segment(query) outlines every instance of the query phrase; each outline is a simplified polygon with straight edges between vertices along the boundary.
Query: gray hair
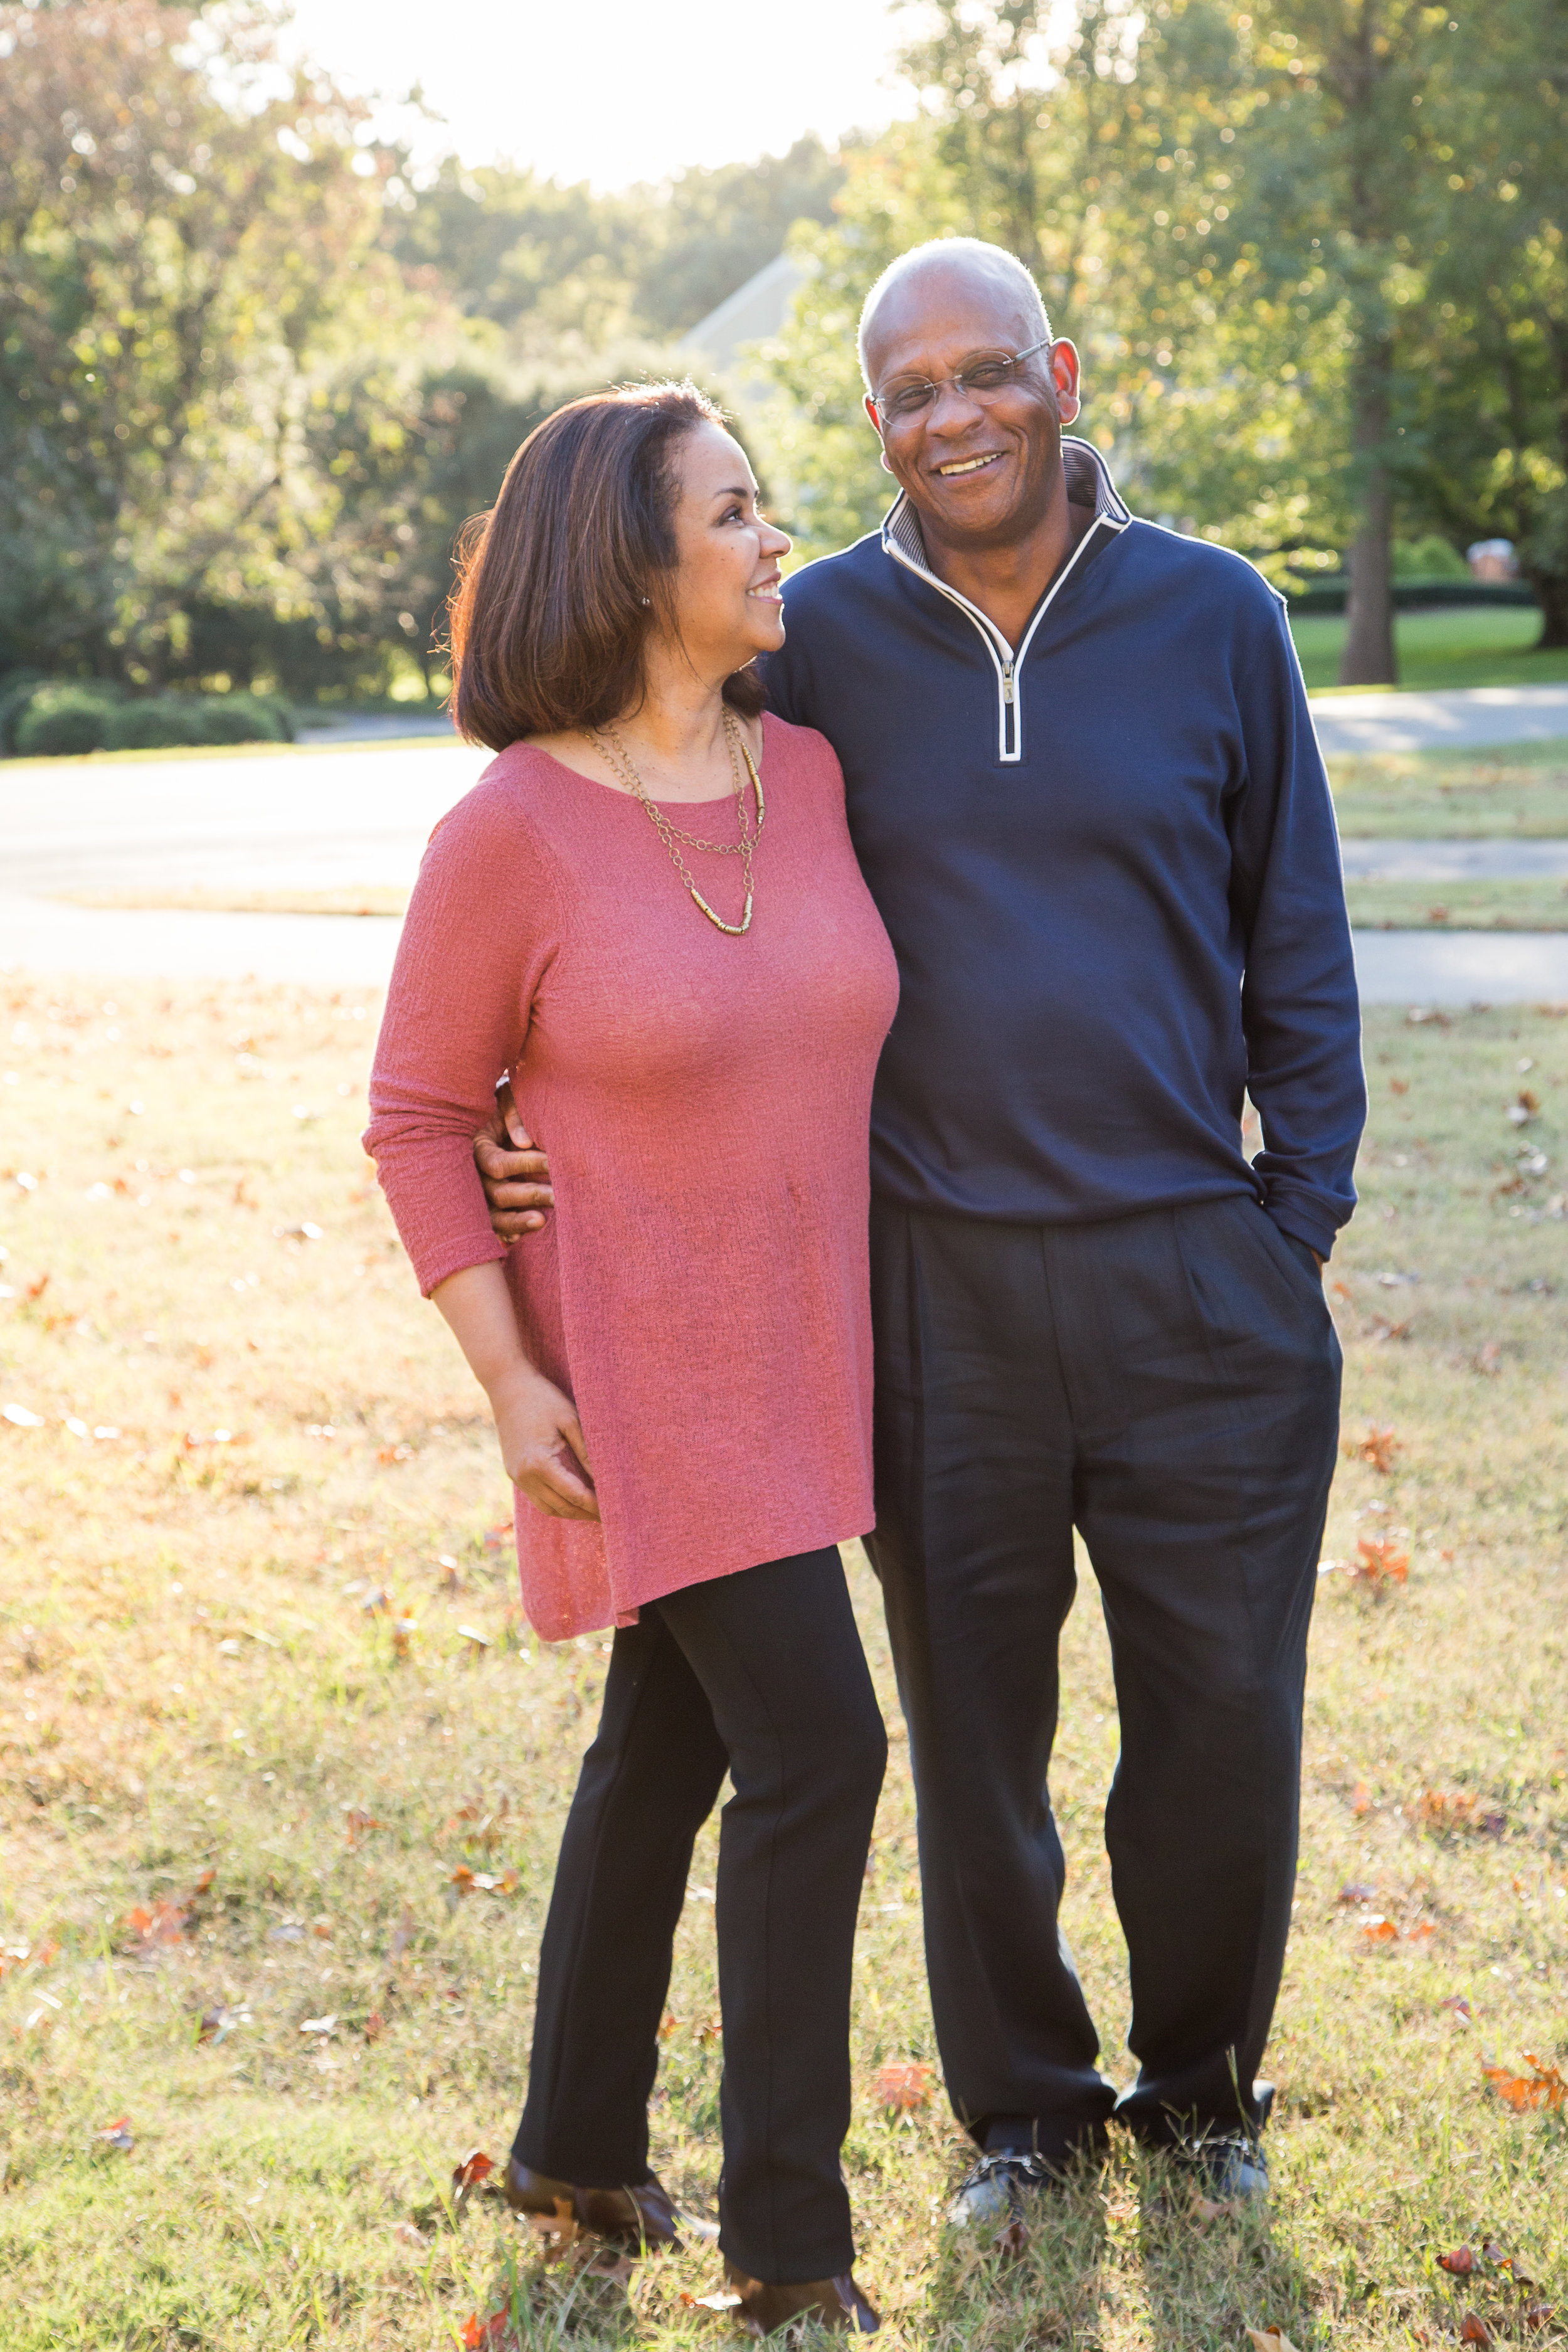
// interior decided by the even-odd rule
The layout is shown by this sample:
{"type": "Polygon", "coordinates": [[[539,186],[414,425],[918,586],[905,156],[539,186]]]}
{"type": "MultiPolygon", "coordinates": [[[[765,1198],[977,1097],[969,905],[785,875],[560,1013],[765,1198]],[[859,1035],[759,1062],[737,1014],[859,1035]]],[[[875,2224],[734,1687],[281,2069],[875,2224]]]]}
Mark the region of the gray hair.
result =
{"type": "Polygon", "coordinates": [[[1026,265],[1004,247],[973,236],[947,236],[929,240],[904,252],[887,266],[869,289],[861,310],[858,346],[863,379],[871,389],[866,364],[868,330],[879,299],[890,288],[933,258],[965,257],[986,272],[1005,281],[1020,299],[1026,314],[1038,323],[1041,340],[1050,338],[1051,331],[1040,289],[1026,265]]]}

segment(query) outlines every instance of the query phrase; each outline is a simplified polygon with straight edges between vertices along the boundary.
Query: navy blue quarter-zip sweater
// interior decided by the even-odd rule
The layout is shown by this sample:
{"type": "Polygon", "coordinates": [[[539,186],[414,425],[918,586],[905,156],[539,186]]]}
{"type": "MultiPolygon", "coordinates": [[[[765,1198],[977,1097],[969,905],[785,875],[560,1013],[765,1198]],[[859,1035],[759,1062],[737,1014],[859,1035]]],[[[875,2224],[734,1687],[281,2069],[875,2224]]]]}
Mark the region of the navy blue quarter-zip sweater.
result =
{"type": "Polygon", "coordinates": [[[1046,593],[1016,652],[976,608],[928,570],[917,518],[901,498],[879,531],[785,583],[786,646],[765,664],[770,704],[785,719],[820,729],[842,761],[856,851],[898,955],[902,998],[879,1070],[873,1110],[872,1184],[904,1204],[994,1220],[1079,1223],[1247,1191],[1258,1196],[1282,1229],[1326,1255],[1354,1204],[1352,1170],[1365,1108],[1355,979],[1332,807],[1280,598],[1242,558],[1131,518],[1091,446],[1065,443],[1071,497],[1096,515],[1046,593]],[[1241,1150],[1244,1089],[1258,1108],[1265,1147],[1250,1164],[1241,1150]]]}

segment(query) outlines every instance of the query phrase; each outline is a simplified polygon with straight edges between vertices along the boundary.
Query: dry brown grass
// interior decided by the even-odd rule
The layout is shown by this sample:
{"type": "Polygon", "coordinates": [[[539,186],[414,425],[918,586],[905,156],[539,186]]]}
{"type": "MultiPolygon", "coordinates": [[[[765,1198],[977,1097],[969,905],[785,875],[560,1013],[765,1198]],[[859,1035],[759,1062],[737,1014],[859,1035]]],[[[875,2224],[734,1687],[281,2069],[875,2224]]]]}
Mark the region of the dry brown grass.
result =
{"type": "MultiPolygon", "coordinates": [[[[411,1282],[356,1145],[374,1005],[362,993],[11,982],[0,1056],[5,1219],[0,1392],[40,1424],[0,1423],[6,1499],[0,1627],[1,1944],[29,1948],[0,1982],[0,2344],[3,2347],[448,2347],[514,2273],[524,2341],[671,2347],[722,2337],[722,2324],[680,2301],[719,2283],[707,2250],[640,2270],[629,2315],[567,2263],[545,2272],[493,2203],[449,2217],[450,2168],[475,2144],[503,2153],[521,2091],[534,1951],[560,1822],[603,1675],[597,1641],[542,1650],[517,1615],[503,1488],[479,1395],[411,1282]],[[462,1867],[502,1883],[463,1895],[462,1867]]],[[[907,1762],[897,1737],[862,1921],[855,2058],[862,2095],[846,2161],[865,2241],[860,2273],[888,2315],[889,2341],[946,2352],[1243,2347],[1245,2325],[1279,2324],[1299,2347],[1453,2341],[1466,2311],[1507,2316],[1510,2273],[1450,2278],[1435,2252],[1491,2237],[1558,2302],[1568,2285],[1563,2115],[1500,2100],[1481,2063],[1568,2055],[1568,1783],[1563,1622],[1568,1433],[1568,1023],[1525,1012],[1370,1027],[1374,1115],[1361,1214],[1332,1270],[1348,1359],[1347,1441],[1326,1549],[1353,1564],[1364,1541],[1408,1555],[1404,1586],[1325,1575],[1316,1628],[1299,1921],[1270,2062],[1281,2087],[1269,2214],[1204,2223],[1130,2148],[1050,2208],[1023,2263],[963,2263],[937,2225],[964,2147],[938,2105],[901,2118],[878,2110],[871,2085],[884,2061],[931,2058],[907,1762]]],[[[1117,1727],[1092,1583],[1070,1622],[1056,1794],[1070,1864],[1068,1924],[1118,2073],[1125,1967],[1099,1832],[1117,1727]]],[[[710,1832],[680,1935],[654,2130],[661,2171],[709,2204],[718,2152],[710,1832]]],[[[890,1723],[897,1720],[873,1585],[853,1562],[863,1624],[890,1723]]]]}

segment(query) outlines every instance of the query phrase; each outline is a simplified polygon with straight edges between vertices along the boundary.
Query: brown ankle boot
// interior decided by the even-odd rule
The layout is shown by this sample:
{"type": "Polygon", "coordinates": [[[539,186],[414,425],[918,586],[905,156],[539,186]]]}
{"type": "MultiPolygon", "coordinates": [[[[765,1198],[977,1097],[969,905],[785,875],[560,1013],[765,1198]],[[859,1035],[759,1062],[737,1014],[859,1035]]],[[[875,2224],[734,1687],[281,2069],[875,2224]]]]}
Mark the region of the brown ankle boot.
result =
{"type": "Polygon", "coordinates": [[[740,2296],[737,2315],[754,2335],[766,2336],[797,2319],[805,2318],[834,2332],[870,2334],[879,2330],[879,2317],[849,2273],[827,2279],[795,2284],[770,2284],[752,2279],[727,2259],[726,2274],[731,2290],[740,2296]]]}
{"type": "Polygon", "coordinates": [[[505,2200],[514,2211],[544,2219],[572,2220],[584,2232],[647,2251],[679,2251],[679,2218],[668,2195],[656,2177],[635,2188],[585,2189],[534,2172],[514,2157],[509,2158],[504,2179],[505,2200]]]}

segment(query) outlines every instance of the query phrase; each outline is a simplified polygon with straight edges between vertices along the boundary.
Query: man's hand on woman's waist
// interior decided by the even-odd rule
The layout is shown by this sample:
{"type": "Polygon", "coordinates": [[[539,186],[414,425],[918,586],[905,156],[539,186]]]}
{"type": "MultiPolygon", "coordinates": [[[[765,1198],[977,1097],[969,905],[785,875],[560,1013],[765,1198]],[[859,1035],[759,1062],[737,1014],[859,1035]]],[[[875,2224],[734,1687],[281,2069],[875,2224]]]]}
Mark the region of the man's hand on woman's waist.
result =
{"type": "Polygon", "coordinates": [[[510,1244],[541,1228],[553,1202],[546,1154],[535,1149],[518,1111],[509,1080],[498,1088],[493,1118],[474,1139],[474,1156],[486,1195],[492,1229],[500,1240],[510,1244]]]}

